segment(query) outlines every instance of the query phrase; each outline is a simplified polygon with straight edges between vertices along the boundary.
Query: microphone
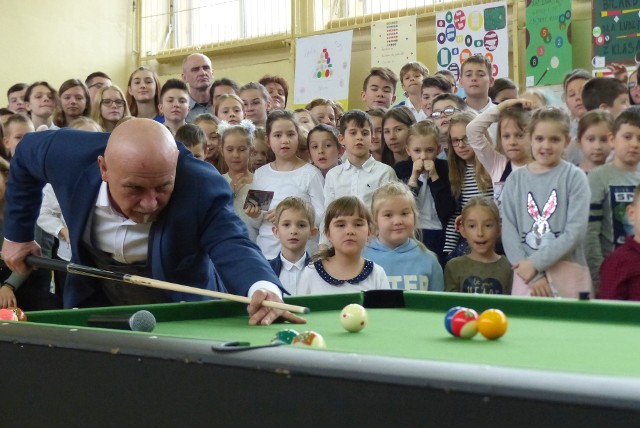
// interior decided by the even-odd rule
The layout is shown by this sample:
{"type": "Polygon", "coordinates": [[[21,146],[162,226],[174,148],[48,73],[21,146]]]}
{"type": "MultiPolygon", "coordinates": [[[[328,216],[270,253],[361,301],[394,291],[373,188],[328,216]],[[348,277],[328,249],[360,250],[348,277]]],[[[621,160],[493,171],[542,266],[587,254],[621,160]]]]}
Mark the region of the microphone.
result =
{"type": "Polygon", "coordinates": [[[156,325],[156,320],[153,314],[146,310],[141,310],[134,313],[114,314],[94,314],[89,316],[87,323],[89,327],[106,328],[111,329],[126,330],[142,332],[152,332],[156,325]]]}

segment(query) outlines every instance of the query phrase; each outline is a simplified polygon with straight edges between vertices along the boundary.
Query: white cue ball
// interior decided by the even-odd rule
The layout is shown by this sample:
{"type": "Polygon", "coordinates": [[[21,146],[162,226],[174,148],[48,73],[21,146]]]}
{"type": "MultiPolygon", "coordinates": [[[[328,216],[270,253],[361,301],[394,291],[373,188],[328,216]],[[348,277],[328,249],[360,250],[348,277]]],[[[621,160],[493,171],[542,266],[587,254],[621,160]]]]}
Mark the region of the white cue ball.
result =
{"type": "Polygon", "coordinates": [[[340,315],[340,320],[341,324],[347,331],[352,332],[358,332],[363,329],[366,325],[368,321],[368,316],[365,308],[360,305],[356,304],[350,304],[344,307],[340,315]]]}

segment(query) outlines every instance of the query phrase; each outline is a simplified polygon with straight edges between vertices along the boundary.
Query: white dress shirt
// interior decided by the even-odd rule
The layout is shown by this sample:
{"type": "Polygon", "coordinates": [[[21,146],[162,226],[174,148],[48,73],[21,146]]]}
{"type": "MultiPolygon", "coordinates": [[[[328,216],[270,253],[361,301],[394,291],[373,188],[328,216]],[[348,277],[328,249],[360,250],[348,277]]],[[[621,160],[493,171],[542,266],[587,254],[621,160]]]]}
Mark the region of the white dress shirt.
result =
{"type": "Polygon", "coordinates": [[[381,162],[376,161],[371,155],[361,167],[354,166],[347,160],[342,164],[335,167],[328,171],[325,178],[324,197],[325,207],[338,198],[344,196],[356,196],[362,199],[368,209],[371,209],[371,205],[373,193],[378,187],[391,181],[397,181],[397,177],[393,168],[381,162]]]}
{"type": "Polygon", "coordinates": [[[282,268],[279,277],[280,280],[285,289],[293,296],[297,295],[298,284],[303,271],[305,267],[306,253],[297,261],[293,263],[288,260],[280,253],[280,258],[282,262],[282,268]]]}

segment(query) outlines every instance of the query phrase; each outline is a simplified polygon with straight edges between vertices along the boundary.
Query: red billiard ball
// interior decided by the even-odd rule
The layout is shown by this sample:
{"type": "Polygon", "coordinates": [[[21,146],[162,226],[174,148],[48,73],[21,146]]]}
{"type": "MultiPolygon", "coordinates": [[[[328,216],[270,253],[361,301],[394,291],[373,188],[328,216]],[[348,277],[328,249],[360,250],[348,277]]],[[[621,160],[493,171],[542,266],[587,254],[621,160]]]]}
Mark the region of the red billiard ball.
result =
{"type": "Polygon", "coordinates": [[[451,331],[454,336],[466,339],[470,339],[476,335],[478,331],[476,325],[478,318],[478,314],[474,309],[464,308],[456,312],[451,319],[451,331]]]}
{"type": "Polygon", "coordinates": [[[490,340],[498,339],[506,333],[508,325],[508,321],[506,316],[500,309],[489,309],[485,311],[478,317],[477,326],[478,331],[486,338],[490,340]]]}
{"type": "Polygon", "coordinates": [[[0,309],[0,320],[19,321],[27,321],[27,317],[23,310],[19,308],[15,307],[6,308],[0,309]]]}

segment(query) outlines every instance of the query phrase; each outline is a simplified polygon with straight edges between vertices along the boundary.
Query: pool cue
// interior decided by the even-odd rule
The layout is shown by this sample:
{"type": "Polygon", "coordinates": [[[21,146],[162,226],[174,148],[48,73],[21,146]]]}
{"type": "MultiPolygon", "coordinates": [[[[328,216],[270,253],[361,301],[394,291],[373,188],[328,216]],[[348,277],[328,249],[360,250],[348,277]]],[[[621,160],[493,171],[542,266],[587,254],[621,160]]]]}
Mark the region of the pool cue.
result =
{"type": "MultiPolygon", "coordinates": [[[[60,271],[86,276],[112,280],[137,285],[173,291],[199,295],[249,304],[251,300],[250,298],[227,293],[219,292],[153,279],[141,276],[120,273],[81,265],[60,260],[56,260],[32,255],[25,256],[25,261],[29,266],[60,271]]],[[[262,305],[267,307],[284,310],[297,313],[310,313],[310,308],[273,301],[263,300],[262,305]]]]}

